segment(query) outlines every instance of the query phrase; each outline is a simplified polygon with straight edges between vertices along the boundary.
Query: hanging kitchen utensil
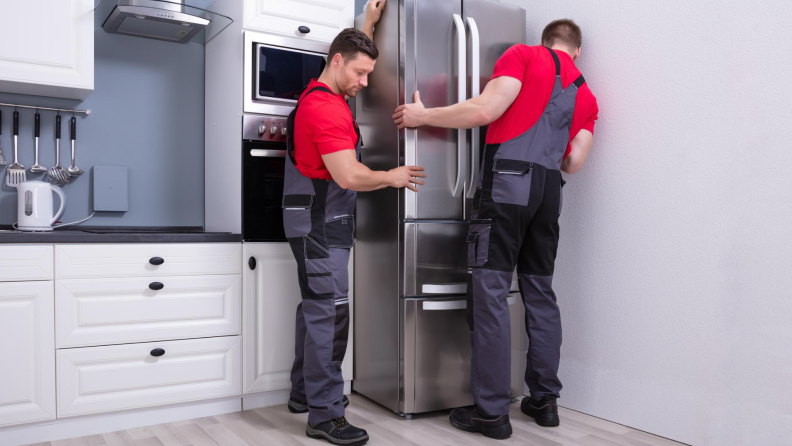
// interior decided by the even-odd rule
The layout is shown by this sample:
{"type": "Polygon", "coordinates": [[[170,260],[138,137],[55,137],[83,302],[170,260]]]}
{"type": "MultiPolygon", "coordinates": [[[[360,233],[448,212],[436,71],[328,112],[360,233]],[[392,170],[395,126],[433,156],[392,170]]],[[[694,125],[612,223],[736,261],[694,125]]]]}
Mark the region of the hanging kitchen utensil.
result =
{"type": "Polygon", "coordinates": [[[20,184],[26,181],[26,172],[24,166],[18,163],[18,144],[19,122],[19,113],[15,110],[13,113],[13,139],[14,163],[8,167],[6,178],[6,186],[15,188],[20,184]]]}
{"type": "Polygon", "coordinates": [[[32,173],[42,173],[47,171],[47,168],[40,165],[39,162],[39,149],[40,127],[40,115],[37,110],[34,119],[34,165],[30,167],[29,171],[32,173]]]}
{"type": "Polygon", "coordinates": [[[0,111],[0,166],[4,166],[7,165],[6,159],[3,155],[1,147],[2,145],[2,111],[0,111]]]}
{"type": "Polygon", "coordinates": [[[85,171],[75,166],[75,153],[76,131],[76,117],[73,116],[71,119],[70,126],[71,150],[71,165],[66,170],[73,176],[77,176],[81,175],[85,171]]]}
{"type": "Polygon", "coordinates": [[[61,128],[61,115],[56,115],[55,134],[55,138],[56,162],[55,166],[50,169],[47,174],[47,180],[51,183],[57,186],[62,187],[70,181],[71,175],[68,171],[62,168],[60,164],[60,150],[61,128]]]}

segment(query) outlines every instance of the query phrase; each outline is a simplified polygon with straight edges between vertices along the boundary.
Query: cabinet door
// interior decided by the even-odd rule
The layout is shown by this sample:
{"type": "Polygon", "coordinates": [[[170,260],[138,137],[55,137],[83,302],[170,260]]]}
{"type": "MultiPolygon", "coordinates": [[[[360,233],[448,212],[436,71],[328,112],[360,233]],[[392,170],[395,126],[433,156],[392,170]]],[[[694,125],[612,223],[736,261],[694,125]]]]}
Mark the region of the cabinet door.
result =
{"type": "Polygon", "coordinates": [[[245,0],[244,24],[245,28],[264,32],[314,41],[330,43],[342,29],[352,27],[354,19],[354,0],[313,0],[309,2],[302,0],[245,0]],[[304,25],[310,29],[310,33],[300,33],[299,28],[304,25]]]}
{"type": "MultiPolygon", "coordinates": [[[[271,390],[291,388],[290,374],[295,355],[294,351],[295,315],[297,306],[301,300],[297,274],[297,265],[288,243],[273,243],[251,244],[246,243],[244,250],[245,271],[243,275],[243,321],[244,351],[243,382],[245,394],[271,390]],[[255,269],[251,268],[250,258],[255,258],[255,269]]],[[[342,369],[346,380],[352,380],[352,340],[353,330],[350,329],[349,345],[342,369]]],[[[350,312],[352,309],[352,293],[350,288],[350,312]]],[[[350,274],[352,270],[352,263],[350,259],[350,274]]]]}
{"type": "Polygon", "coordinates": [[[94,0],[40,0],[36,1],[7,1],[2,3],[3,12],[0,16],[0,47],[0,91],[15,93],[76,99],[84,99],[94,90],[94,0]]]}
{"type": "Polygon", "coordinates": [[[241,394],[240,369],[241,361],[239,336],[113,346],[63,349],[57,351],[58,383],[58,418],[63,417],[200,400],[241,394]]]}
{"type": "Polygon", "coordinates": [[[181,276],[176,277],[60,280],[56,283],[58,348],[90,346],[193,338],[241,334],[241,274],[233,275],[181,276]]]}
{"type": "Polygon", "coordinates": [[[7,244],[5,245],[0,245],[0,282],[5,281],[17,281],[50,280],[53,278],[53,245],[43,244],[7,244]]]}
{"type": "Polygon", "coordinates": [[[52,282],[20,282],[18,283],[0,283],[0,359],[0,422],[0,426],[51,419],[55,419],[55,361],[54,332],[54,303],[52,282]]]}

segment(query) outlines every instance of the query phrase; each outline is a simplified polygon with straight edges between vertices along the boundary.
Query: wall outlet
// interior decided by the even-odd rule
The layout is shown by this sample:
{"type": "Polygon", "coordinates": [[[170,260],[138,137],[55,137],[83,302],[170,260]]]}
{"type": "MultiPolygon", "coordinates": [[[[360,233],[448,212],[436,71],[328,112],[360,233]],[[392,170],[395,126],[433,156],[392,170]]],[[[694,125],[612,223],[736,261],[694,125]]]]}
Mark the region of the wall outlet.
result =
{"type": "Polygon", "coordinates": [[[98,212],[124,212],[128,211],[128,194],[127,167],[92,166],[92,193],[93,211],[98,212]]]}

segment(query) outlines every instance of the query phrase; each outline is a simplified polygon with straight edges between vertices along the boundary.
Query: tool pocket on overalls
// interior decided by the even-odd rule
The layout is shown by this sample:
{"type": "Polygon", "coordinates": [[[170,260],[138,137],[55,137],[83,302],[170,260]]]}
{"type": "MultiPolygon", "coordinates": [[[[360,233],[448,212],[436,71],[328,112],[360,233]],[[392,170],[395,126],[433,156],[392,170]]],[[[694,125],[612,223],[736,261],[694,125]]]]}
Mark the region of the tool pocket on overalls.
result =
{"type": "Polygon", "coordinates": [[[342,216],[335,217],[325,222],[326,234],[329,248],[350,248],[353,246],[354,226],[354,216],[350,215],[344,215],[342,216]]]}
{"type": "Polygon", "coordinates": [[[492,198],[494,202],[499,203],[527,206],[530,197],[531,181],[531,169],[533,163],[519,160],[503,159],[495,159],[493,163],[493,175],[492,198]]]}
{"type": "Polygon", "coordinates": [[[472,220],[467,238],[468,248],[468,266],[472,267],[485,265],[488,260],[489,243],[491,227],[491,220],[472,220]]]}
{"type": "Polygon", "coordinates": [[[333,295],[334,286],[331,267],[331,261],[328,250],[322,246],[310,236],[304,236],[304,242],[305,262],[308,285],[311,290],[317,295],[333,295]]]}
{"type": "Polygon", "coordinates": [[[284,230],[287,238],[303,237],[310,233],[311,229],[311,210],[313,202],[313,195],[303,194],[301,195],[285,195],[282,202],[284,230]]]}
{"type": "Polygon", "coordinates": [[[343,298],[335,300],[335,330],[333,342],[333,347],[332,362],[342,362],[346,352],[348,343],[349,321],[349,307],[348,298],[343,298]]]}

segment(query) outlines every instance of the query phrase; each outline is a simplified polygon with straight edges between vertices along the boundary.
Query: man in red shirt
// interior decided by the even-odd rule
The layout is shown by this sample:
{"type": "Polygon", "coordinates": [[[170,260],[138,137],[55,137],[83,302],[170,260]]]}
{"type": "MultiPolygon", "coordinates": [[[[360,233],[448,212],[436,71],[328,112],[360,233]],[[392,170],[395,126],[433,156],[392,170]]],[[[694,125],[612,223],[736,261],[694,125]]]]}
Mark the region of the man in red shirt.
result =
{"type": "Polygon", "coordinates": [[[560,172],[575,173],[583,166],[592,144],[594,124],[598,114],[596,100],[573,62],[580,56],[582,36],[579,28],[572,20],[559,20],[548,24],[542,35],[542,46],[515,45],[497,61],[493,77],[479,97],[449,107],[425,109],[417,92],[414,103],[397,108],[393,118],[400,128],[427,125],[451,128],[469,128],[490,124],[468,237],[468,261],[472,272],[468,288],[468,307],[473,351],[471,379],[476,407],[455,409],[450,418],[452,425],[465,431],[478,432],[493,438],[506,438],[513,432],[508,418],[510,398],[510,331],[507,299],[515,266],[519,276],[519,284],[526,310],[526,327],[530,341],[527,354],[525,380],[531,396],[522,400],[521,409],[541,426],[557,426],[559,422],[556,403],[562,387],[557,375],[560,357],[561,335],[560,312],[551,286],[558,243],[563,181],[560,172]]]}
{"type": "Polygon", "coordinates": [[[408,188],[417,192],[416,185],[423,185],[423,167],[403,166],[386,172],[370,170],[359,161],[360,134],[344,96],[354,97],[367,83],[367,77],[374,67],[378,52],[371,37],[386,0],[371,1],[367,7],[366,33],[350,28],[341,32],[331,44],[326,67],[319,78],[311,81],[287,121],[287,156],[284,179],[283,216],[285,233],[298,265],[298,278],[303,301],[297,307],[295,352],[296,356],[291,375],[292,388],[288,408],[293,413],[309,412],[306,433],[310,438],[323,439],[338,445],[361,445],[368,441],[367,432],[349,424],[343,415],[348,401],[344,396],[341,366],[346,351],[349,322],[348,284],[348,262],[353,240],[356,191],[371,191],[387,187],[408,188]]]}

